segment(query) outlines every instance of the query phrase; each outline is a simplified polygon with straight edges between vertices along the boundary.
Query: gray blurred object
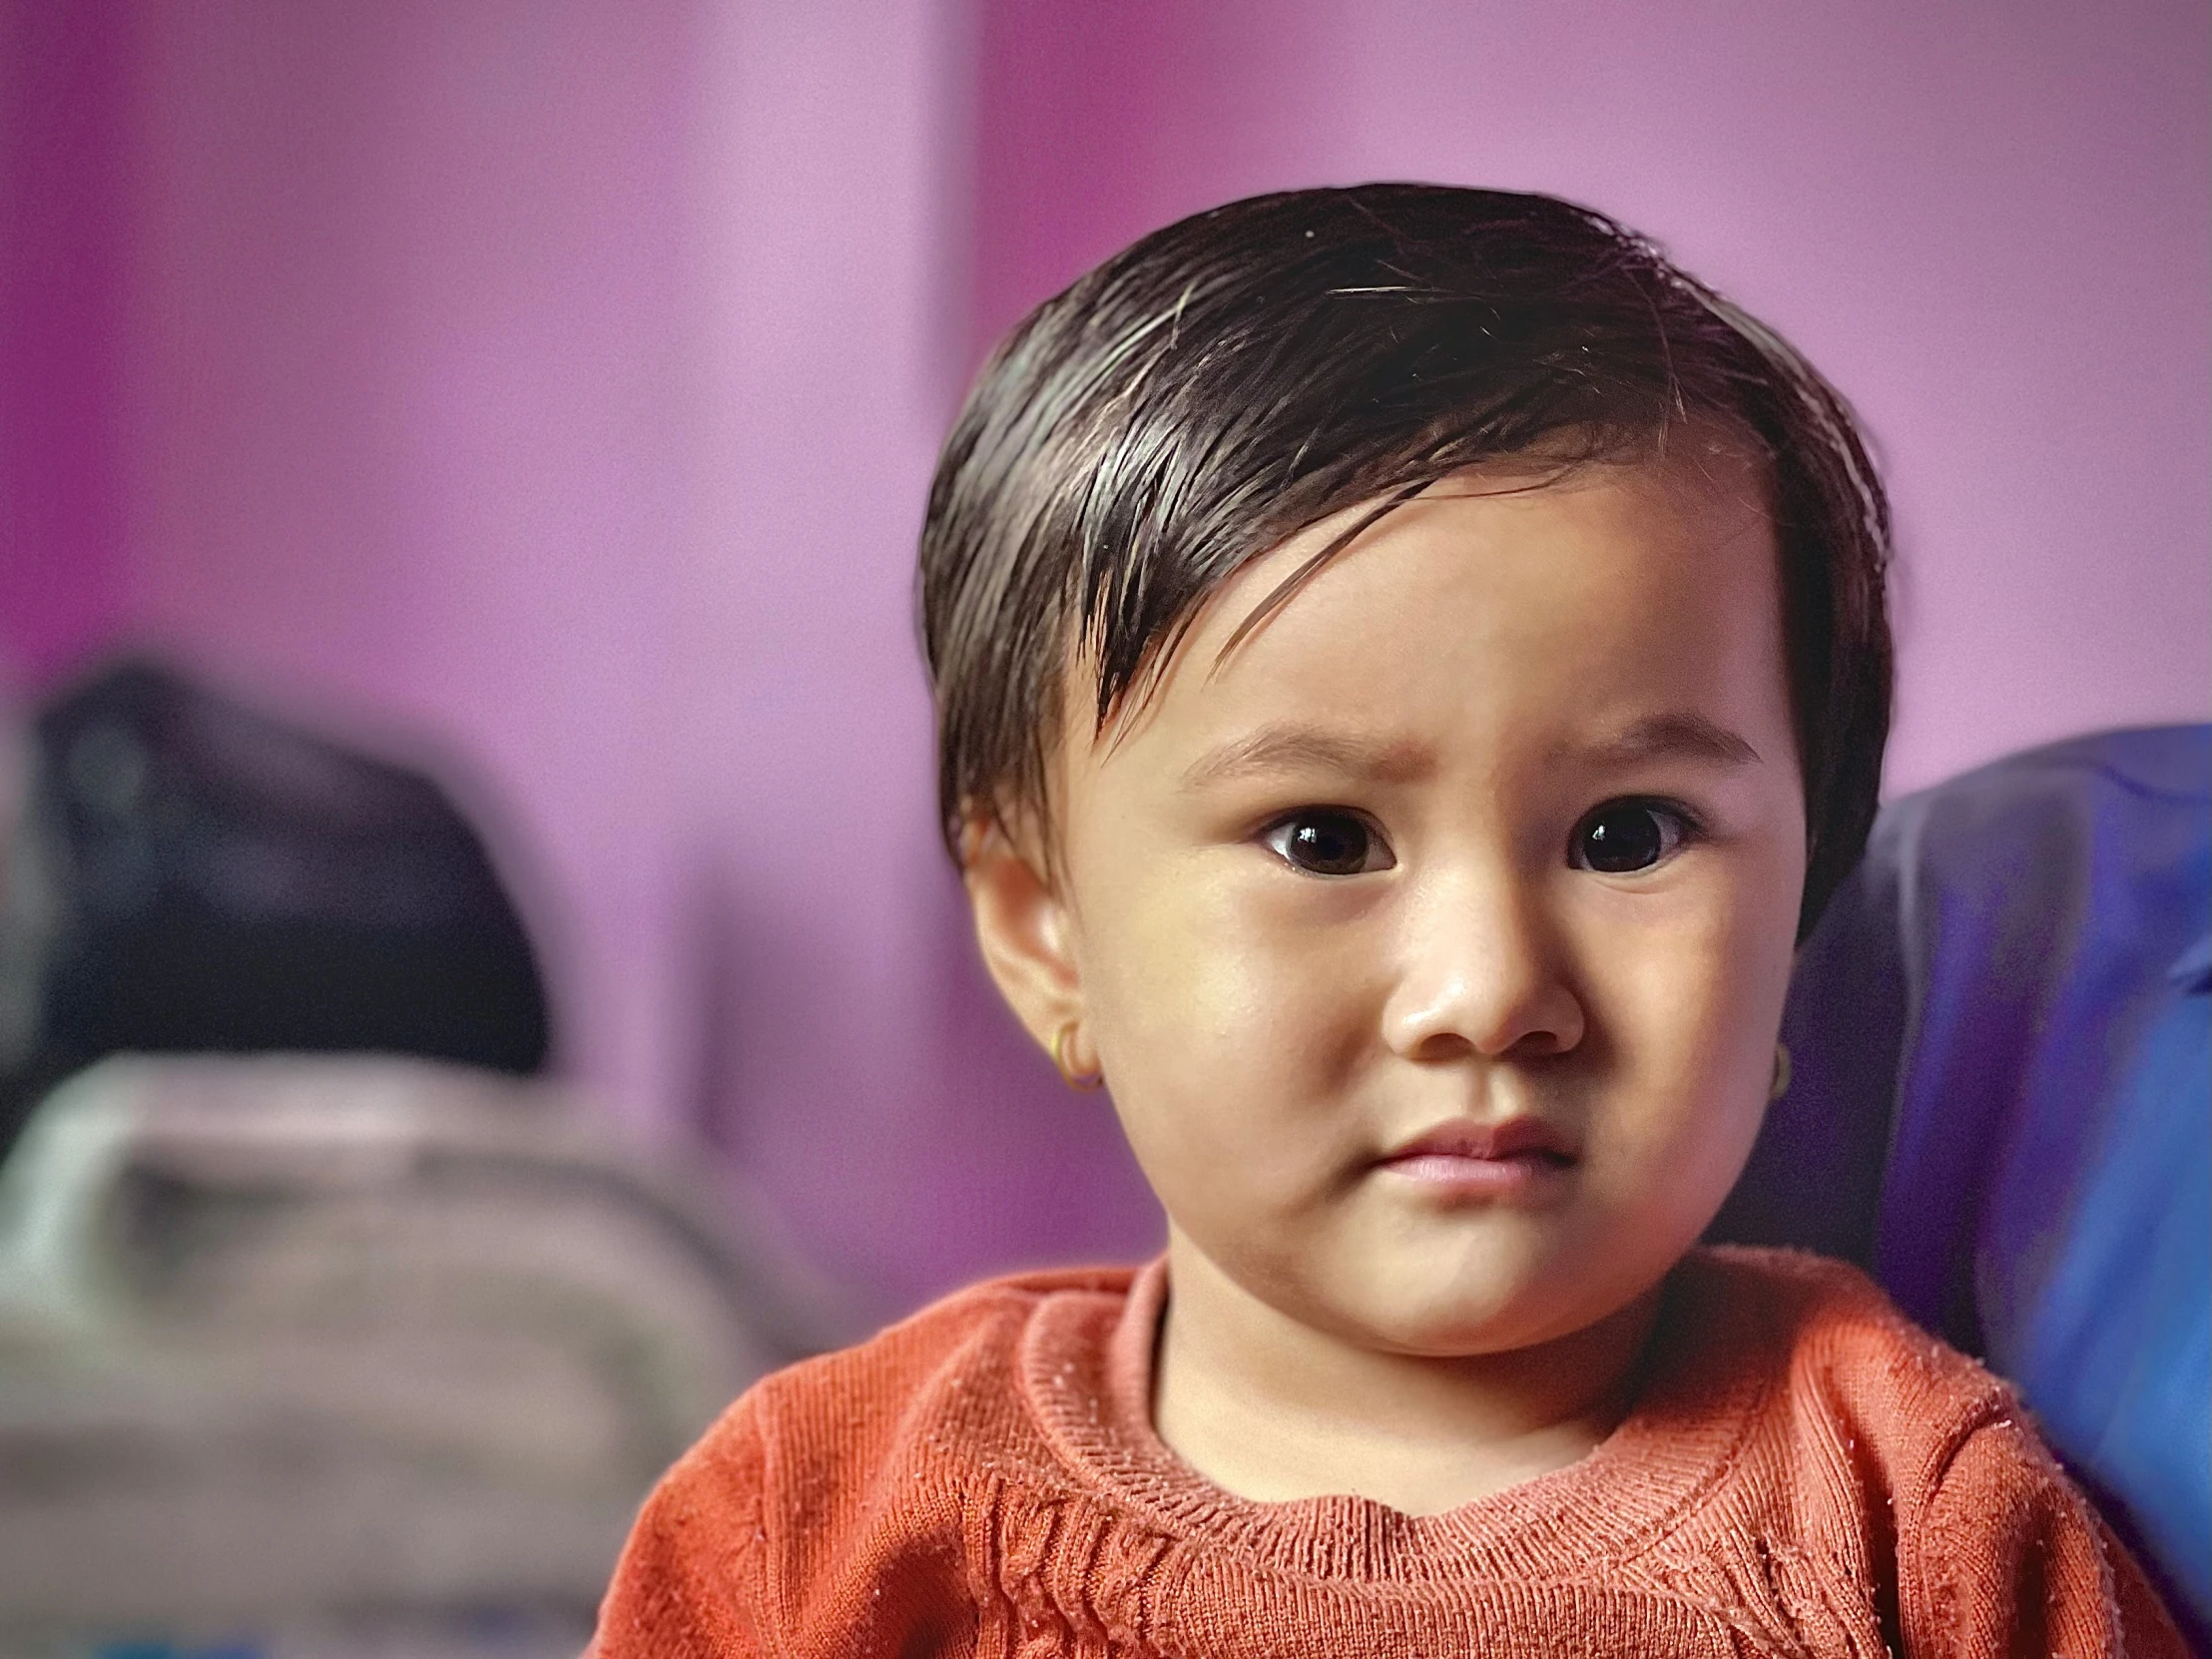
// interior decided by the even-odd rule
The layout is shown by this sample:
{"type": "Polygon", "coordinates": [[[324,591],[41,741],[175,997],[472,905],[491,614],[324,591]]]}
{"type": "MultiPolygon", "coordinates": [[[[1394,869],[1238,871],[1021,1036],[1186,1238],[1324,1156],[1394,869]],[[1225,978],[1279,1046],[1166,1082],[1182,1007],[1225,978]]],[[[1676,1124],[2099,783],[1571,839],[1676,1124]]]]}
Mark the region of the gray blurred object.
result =
{"type": "Polygon", "coordinates": [[[113,1058],[70,1080],[41,1104],[0,1175],[0,1653],[547,1652],[579,1646],[635,1508],[656,1475],[754,1378],[819,1346],[791,1315],[808,1297],[765,1265],[783,1259],[764,1241],[731,1236],[725,1194],[710,1208],[667,1173],[622,1154],[553,1088],[470,1068],[386,1057],[113,1058]]]}

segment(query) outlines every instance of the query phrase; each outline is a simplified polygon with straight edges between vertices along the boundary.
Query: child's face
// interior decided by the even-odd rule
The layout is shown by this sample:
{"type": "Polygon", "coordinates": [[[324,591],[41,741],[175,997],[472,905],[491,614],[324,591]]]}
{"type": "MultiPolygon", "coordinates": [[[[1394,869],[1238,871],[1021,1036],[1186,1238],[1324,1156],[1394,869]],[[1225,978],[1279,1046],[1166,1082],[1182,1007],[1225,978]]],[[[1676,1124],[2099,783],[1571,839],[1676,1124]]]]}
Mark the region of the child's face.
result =
{"type": "Polygon", "coordinates": [[[1521,1349],[1581,1329],[1635,1301],[1693,1243],[1740,1171],[1767,1102],[1805,865],[1802,792],[1786,685],[1776,552],[1757,470],[1710,447],[1671,462],[1589,468],[1543,488],[1512,472],[1454,480],[1387,517],[1215,668],[1221,647],[1259,600],[1337,527],[1320,525],[1242,574],[1206,610],[1150,704],[1097,744],[1080,725],[1063,746],[1056,800],[1060,875],[1022,898],[1008,859],[973,877],[986,952],[1017,1007],[1043,1040],[1078,1018],[1077,1058],[1103,1069],[1133,1148],[1170,1216],[1174,1252],[1198,1251],[1236,1286],[1304,1325],[1380,1350],[1441,1356],[1521,1349]]]}

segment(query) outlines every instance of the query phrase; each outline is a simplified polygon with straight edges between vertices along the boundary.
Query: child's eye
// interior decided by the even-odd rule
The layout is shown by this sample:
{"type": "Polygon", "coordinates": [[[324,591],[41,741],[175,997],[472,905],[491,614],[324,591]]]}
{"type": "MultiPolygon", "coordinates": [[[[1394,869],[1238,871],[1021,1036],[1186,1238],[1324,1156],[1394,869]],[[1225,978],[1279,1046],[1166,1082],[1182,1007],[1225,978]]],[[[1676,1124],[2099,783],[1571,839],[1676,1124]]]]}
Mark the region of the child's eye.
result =
{"type": "Polygon", "coordinates": [[[1362,816],[1340,809],[1305,809],[1281,820],[1262,833],[1262,842],[1295,868],[1321,875],[1348,875],[1389,868],[1395,862],[1379,832],[1362,816]]]}
{"type": "Polygon", "coordinates": [[[1588,815],[1577,827],[1570,841],[1569,860],[1573,866],[1602,873],[1631,873],[1650,868],[1672,854],[1696,830],[1685,812],[1660,802],[1620,801],[1605,804],[1588,815]]]}

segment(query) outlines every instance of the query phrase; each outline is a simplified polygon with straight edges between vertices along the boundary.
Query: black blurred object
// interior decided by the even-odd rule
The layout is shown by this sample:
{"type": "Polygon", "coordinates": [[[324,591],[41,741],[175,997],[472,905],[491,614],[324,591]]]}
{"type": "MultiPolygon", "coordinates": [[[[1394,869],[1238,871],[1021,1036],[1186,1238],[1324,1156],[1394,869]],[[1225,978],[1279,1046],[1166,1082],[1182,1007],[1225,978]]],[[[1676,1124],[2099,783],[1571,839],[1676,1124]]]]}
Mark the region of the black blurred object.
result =
{"type": "Polygon", "coordinates": [[[548,1010],[537,962],[519,916],[474,830],[426,776],[370,758],[208,692],[163,666],[129,660],[48,702],[35,716],[21,830],[8,856],[0,930],[0,1151],[10,1144],[37,1098],[63,1077],[117,1052],[382,1051],[464,1062],[522,1075],[540,1070],[548,1053],[548,1010]]]}

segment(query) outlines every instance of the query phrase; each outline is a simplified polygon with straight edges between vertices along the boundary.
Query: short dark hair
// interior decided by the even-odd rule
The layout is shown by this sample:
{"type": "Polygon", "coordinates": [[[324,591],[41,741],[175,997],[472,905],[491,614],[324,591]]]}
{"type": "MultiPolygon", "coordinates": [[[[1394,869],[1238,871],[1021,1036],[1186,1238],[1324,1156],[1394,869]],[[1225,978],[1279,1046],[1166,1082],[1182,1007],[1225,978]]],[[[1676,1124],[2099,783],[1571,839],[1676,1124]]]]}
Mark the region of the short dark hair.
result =
{"type": "Polygon", "coordinates": [[[1061,686],[1077,657],[1095,667],[1097,730],[1148,692],[1210,594],[1290,536],[1354,504],[1375,506],[1260,607],[1266,614],[1380,514],[1460,468],[1535,451],[1568,464],[1645,455],[1673,428],[1705,423],[1748,445],[1766,468],[1780,556],[1789,683],[1807,808],[1808,865],[1800,939],[1860,855],[1875,812],[1892,704],[1893,652],[1887,613],[1890,511],[1866,444],[1843,397],[1777,333],[1672,265],[1655,246],[1594,211],[1550,197],[1407,183],[1255,196],[1191,217],[1145,237],[1034,309],[981,369],[940,455],[921,539],[918,601],[937,718],[941,826],[956,862],[970,823],[1046,818],[1049,759],[1065,716],[1061,686]]]}

